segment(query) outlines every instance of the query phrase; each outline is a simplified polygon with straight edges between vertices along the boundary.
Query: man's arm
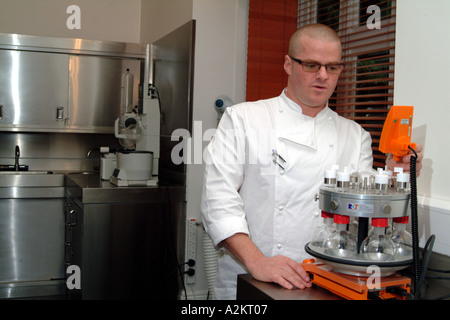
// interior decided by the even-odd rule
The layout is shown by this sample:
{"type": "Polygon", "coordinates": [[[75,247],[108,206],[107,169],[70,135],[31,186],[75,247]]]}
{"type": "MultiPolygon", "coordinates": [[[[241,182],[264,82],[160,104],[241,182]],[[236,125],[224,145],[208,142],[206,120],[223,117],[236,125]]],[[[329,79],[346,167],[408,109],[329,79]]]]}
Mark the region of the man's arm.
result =
{"type": "Polygon", "coordinates": [[[281,255],[270,257],[264,256],[257,246],[253,243],[247,234],[242,233],[238,233],[222,241],[223,246],[228,250],[241,262],[254,278],[261,281],[277,283],[287,289],[292,289],[294,286],[301,289],[312,286],[307,273],[303,269],[300,264],[289,258],[281,255]]]}

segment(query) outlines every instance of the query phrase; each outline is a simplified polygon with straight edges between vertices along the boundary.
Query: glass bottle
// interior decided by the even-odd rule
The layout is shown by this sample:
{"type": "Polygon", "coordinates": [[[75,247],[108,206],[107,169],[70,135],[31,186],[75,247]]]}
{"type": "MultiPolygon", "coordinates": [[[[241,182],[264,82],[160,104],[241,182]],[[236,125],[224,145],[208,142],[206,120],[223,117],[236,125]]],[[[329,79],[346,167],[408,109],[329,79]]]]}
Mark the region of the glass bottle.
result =
{"type": "Polygon", "coordinates": [[[371,224],[373,228],[371,232],[367,238],[363,241],[361,245],[363,254],[366,259],[373,261],[394,261],[395,247],[394,243],[391,238],[387,235],[385,231],[388,224],[388,218],[372,218],[371,224]]]}
{"type": "Polygon", "coordinates": [[[394,170],[396,174],[396,188],[398,192],[406,192],[409,190],[410,174],[405,172],[403,172],[403,168],[398,168],[397,166],[394,170]]]}
{"type": "Polygon", "coordinates": [[[346,192],[349,190],[350,184],[350,171],[348,167],[345,167],[343,171],[338,171],[337,174],[337,182],[336,186],[337,191],[342,192],[346,192]]]}
{"type": "Polygon", "coordinates": [[[392,239],[394,243],[395,247],[395,254],[398,256],[412,256],[412,235],[406,229],[406,227],[409,219],[408,215],[404,217],[393,218],[393,230],[392,239]]]}
{"type": "Polygon", "coordinates": [[[322,223],[315,229],[311,243],[313,245],[318,247],[322,247],[323,243],[334,230],[333,218],[334,214],[324,211],[321,212],[321,217],[323,218],[322,223]]]}
{"type": "Polygon", "coordinates": [[[347,227],[349,222],[349,216],[334,214],[335,229],[323,243],[323,247],[325,248],[325,253],[335,256],[340,257],[351,257],[357,254],[357,243],[355,237],[351,233],[347,231],[347,227]]]}
{"type": "Polygon", "coordinates": [[[361,175],[356,170],[353,165],[351,165],[350,170],[350,188],[354,190],[359,190],[362,186],[361,175]]]}
{"type": "Polygon", "coordinates": [[[330,189],[333,189],[336,185],[336,173],[339,168],[339,165],[334,165],[329,169],[325,170],[324,175],[324,186],[325,186],[330,189]]]}
{"type": "Polygon", "coordinates": [[[386,194],[389,184],[389,176],[380,168],[379,167],[377,173],[375,176],[375,193],[378,194],[386,194]]]}

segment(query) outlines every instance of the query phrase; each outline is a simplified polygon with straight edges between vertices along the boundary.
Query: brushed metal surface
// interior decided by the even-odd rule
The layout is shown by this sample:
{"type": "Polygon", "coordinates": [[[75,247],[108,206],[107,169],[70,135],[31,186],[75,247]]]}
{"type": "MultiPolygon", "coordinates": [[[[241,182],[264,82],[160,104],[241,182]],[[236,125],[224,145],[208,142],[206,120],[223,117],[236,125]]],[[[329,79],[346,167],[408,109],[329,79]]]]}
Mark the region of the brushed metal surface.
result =
{"type": "Polygon", "coordinates": [[[105,57],[87,56],[75,56],[71,55],[69,61],[69,82],[68,105],[69,113],[65,124],[67,131],[96,132],[101,132],[112,133],[115,119],[119,116],[120,112],[121,90],[121,81],[122,73],[128,69],[135,75],[133,93],[133,99],[136,105],[138,104],[138,89],[140,78],[140,66],[143,61],[132,59],[121,59],[105,57]]]}
{"type": "Polygon", "coordinates": [[[0,265],[0,283],[32,281],[47,281],[53,279],[60,279],[64,277],[64,222],[63,218],[64,198],[44,200],[30,198],[26,199],[0,199],[0,250],[1,254],[0,265]]]}
{"type": "Polygon", "coordinates": [[[9,131],[104,133],[113,133],[114,120],[118,117],[120,108],[121,75],[128,69],[134,74],[134,106],[139,104],[139,84],[144,80],[145,45],[75,39],[53,38],[0,34],[0,103],[1,107],[0,130],[9,131]]]}
{"type": "Polygon", "coordinates": [[[16,34],[10,34],[0,33],[0,49],[6,49],[23,50],[47,52],[99,55],[115,56],[138,57],[145,58],[145,46],[141,44],[94,40],[69,38],[47,37],[16,34]]]}
{"type": "Polygon", "coordinates": [[[0,120],[0,127],[15,131],[25,127],[32,129],[57,129],[64,128],[64,122],[56,120],[57,108],[67,109],[68,75],[68,55],[41,53],[43,52],[10,51],[0,50],[0,102],[3,106],[2,111],[3,116],[0,120]]]}
{"type": "Polygon", "coordinates": [[[39,172],[28,171],[26,172],[0,172],[0,188],[9,187],[17,188],[18,187],[24,187],[28,188],[37,187],[41,188],[44,187],[64,187],[64,174],[48,174],[48,173],[39,171],[39,172]]]}
{"type": "Polygon", "coordinates": [[[28,296],[38,296],[52,294],[60,294],[62,285],[61,280],[65,277],[64,262],[64,174],[51,174],[41,171],[26,171],[24,172],[0,172],[0,298],[12,298],[28,296]]]}
{"type": "Polygon", "coordinates": [[[101,181],[99,175],[79,174],[66,175],[67,193],[66,201],[69,222],[66,227],[66,243],[70,241],[66,248],[66,264],[79,266],[81,271],[81,290],[69,290],[69,296],[85,299],[176,299],[178,292],[177,260],[183,262],[185,207],[185,187],[118,187],[106,181],[101,181]],[[93,196],[100,193],[103,196],[93,196]]]}
{"type": "Polygon", "coordinates": [[[173,148],[180,141],[172,141],[171,134],[177,129],[186,129],[183,132],[192,134],[193,122],[193,109],[194,67],[195,47],[196,21],[193,20],[185,24],[153,43],[154,58],[154,82],[160,93],[162,110],[162,115],[160,145],[160,168],[159,175],[160,179],[166,179],[180,183],[185,184],[186,174],[186,164],[182,163],[177,165],[174,164],[171,157],[171,152],[173,148]]]}

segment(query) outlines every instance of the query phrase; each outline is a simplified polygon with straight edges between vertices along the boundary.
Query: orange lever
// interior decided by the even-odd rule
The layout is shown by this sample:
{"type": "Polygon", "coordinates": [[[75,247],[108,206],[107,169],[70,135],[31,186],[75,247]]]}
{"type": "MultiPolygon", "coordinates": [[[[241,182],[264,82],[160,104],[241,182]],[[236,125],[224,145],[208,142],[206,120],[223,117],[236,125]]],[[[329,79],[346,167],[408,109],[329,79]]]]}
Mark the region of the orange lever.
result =
{"type": "Polygon", "coordinates": [[[392,106],[385,121],[382,132],[379,145],[379,150],[384,153],[389,153],[393,154],[394,160],[398,162],[401,158],[409,153],[409,146],[415,150],[416,144],[410,142],[411,138],[413,111],[414,106],[392,106]]]}

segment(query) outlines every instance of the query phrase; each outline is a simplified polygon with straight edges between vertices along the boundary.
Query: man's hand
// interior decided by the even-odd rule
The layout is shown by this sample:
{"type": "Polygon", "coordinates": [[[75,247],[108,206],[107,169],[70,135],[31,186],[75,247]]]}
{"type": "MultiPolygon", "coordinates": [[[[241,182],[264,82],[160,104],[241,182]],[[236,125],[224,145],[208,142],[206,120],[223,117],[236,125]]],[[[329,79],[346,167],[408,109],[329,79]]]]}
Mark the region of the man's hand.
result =
{"type": "MultiPolygon", "coordinates": [[[[404,172],[409,172],[410,170],[410,160],[411,156],[414,156],[414,153],[411,151],[398,162],[395,161],[392,154],[388,154],[388,156],[386,160],[386,164],[389,170],[394,170],[394,167],[399,167],[403,168],[404,172]]],[[[416,144],[416,146],[415,150],[417,154],[416,167],[416,174],[417,178],[420,174],[420,171],[422,167],[422,162],[423,156],[422,149],[423,151],[423,146],[419,144],[416,144]]]]}
{"type": "Polygon", "coordinates": [[[311,287],[311,283],[307,273],[303,269],[300,264],[291,259],[284,256],[278,255],[279,256],[269,257],[263,256],[258,259],[249,267],[249,271],[255,279],[267,282],[275,282],[287,289],[292,289],[295,287],[302,289],[307,287],[311,287]]]}
{"type": "Polygon", "coordinates": [[[307,287],[311,287],[311,283],[307,273],[303,269],[300,264],[287,257],[283,256],[266,257],[262,253],[251,240],[247,234],[238,233],[223,241],[223,245],[243,264],[254,278],[261,281],[277,283],[287,289],[292,289],[294,286],[298,288],[303,289],[307,287]]]}

